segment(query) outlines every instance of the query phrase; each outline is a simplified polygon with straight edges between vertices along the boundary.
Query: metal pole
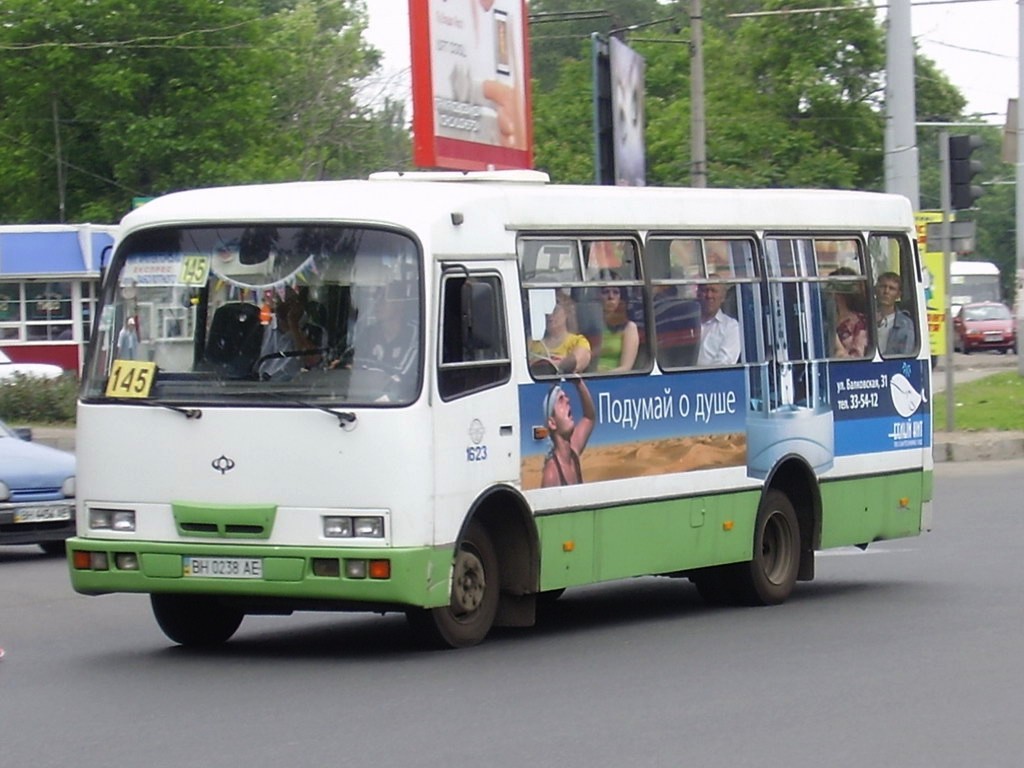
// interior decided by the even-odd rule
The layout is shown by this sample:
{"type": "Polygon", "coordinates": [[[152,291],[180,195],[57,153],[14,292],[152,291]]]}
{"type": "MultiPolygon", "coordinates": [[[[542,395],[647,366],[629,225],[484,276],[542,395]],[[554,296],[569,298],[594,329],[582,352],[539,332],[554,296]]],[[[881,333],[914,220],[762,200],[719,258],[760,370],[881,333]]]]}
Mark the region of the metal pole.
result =
{"type": "Polygon", "coordinates": [[[701,0],[691,0],[690,25],[691,43],[690,47],[691,61],[691,186],[699,188],[707,187],[706,144],[705,117],[704,78],[702,27],[702,13],[701,0]]]}
{"type": "Polygon", "coordinates": [[[64,177],[61,142],[60,138],[59,117],[57,99],[56,95],[53,94],[51,101],[55,140],[56,165],[59,217],[59,223],[65,223],[65,201],[66,185],[64,177]]]}
{"type": "Polygon", "coordinates": [[[890,0],[887,14],[886,33],[886,71],[884,152],[885,190],[890,193],[901,194],[909,199],[915,211],[920,209],[918,169],[918,150],[916,142],[916,114],[914,82],[914,45],[911,22],[911,0],[890,0]]]}
{"type": "Polygon", "coordinates": [[[942,237],[943,245],[944,295],[945,359],[946,426],[946,430],[951,432],[955,429],[954,416],[955,399],[953,387],[954,383],[953,336],[952,327],[951,302],[952,287],[951,282],[951,194],[950,171],[949,136],[948,131],[940,131],[939,138],[940,180],[940,199],[942,211],[942,237]]]}
{"type": "MultiPolygon", "coordinates": [[[[1016,133],[1016,171],[1015,212],[1016,240],[1015,313],[1017,328],[1018,348],[1024,333],[1024,142],[1021,130],[1021,123],[1024,118],[1024,0],[1018,0],[1018,44],[1019,48],[1018,63],[1018,81],[1017,120],[1014,129],[1016,133]]],[[[1018,355],[1018,373],[1024,377],[1024,355],[1018,355]]]]}

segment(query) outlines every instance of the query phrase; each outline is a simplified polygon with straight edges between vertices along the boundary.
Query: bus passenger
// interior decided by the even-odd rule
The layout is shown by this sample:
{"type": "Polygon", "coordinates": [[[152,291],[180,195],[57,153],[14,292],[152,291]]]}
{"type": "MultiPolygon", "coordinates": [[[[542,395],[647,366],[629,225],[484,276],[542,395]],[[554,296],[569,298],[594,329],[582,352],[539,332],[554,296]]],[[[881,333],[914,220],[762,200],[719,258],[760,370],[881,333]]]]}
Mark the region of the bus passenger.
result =
{"type": "MultiPolygon", "coordinates": [[[[726,286],[722,283],[709,283],[698,286],[697,297],[701,307],[701,342],[697,365],[734,365],[739,359],[741,348],[741,338],[739,322],[725,313],[721,308],[726,295],[726,286]]],[[[710,273],[709,278],[718,277],[710,273]]]]}
{"type": "MultiPolygon", "coordinates": [[[[869,342],[867,316],[865,310],[866,304],[860,283],[844,282],[829,282],[836,308],[836,332],[833,341],[833,357],[866,357],[869,342]]],[[[855,271],[847,267],[842,267],[831,272],[829,276],[846,275],[856,275],[855,271]]]]}
{"type": "Polygon", "coordinates": [[[627,303],[624,293],[625,289],[614,285],[601,288],[604,324],[597,366],[598,372],[620,372],[632,370],[636,360],[639,347],[639,331],[636,323],[628,318],[627,303]]]}
{"type": "Polygon", "coordinates": [[[582,378],[575,377],[573,381],[577,389],[583,408],[583,415],[579,422],[574,421],[570,399],[560,384],[553,385],[544,402],[544,418],[553,445],[545,458],[542,473],[541,487],[551,487],[578,484],[583,482],[580,460],[580,455],[583,451],[595,425],[596,411],[593,400],[582,378]]]}
{"type": "Polygon", "coordinates": [[[914,323],[909,314],[897,306],[901,296],[901,283],[899,275],[894,272],[885,272],[878,276],[875,289],[878,313],[877,317],[878,347],[884,355],[905,355],[913,352],[916,338],[914,323]]]}
{"type": "Polygon", "coordinates": [[[530,366],[536,372],[570,374],[585,371],[591,360],[591,348],[590,343],[585,336],[576,332],[576,320],[575,303],[567,291],[559,290],[556,296],[556,303],[551,312],[545,316],[545,332],[542,339],[531,341],[529,345],[530,366]],[[555,370],[544,370],[550,367],[555,370]]]}
{"type": "Polygon", "coordinates": [[[375,321],[357,340],[354,358],[356,364],[362,367],[383,370],[395,381],[404,380],[417,366],[418,328],[414,317],[409,316],[416,306],[416,301],[402,297],[400,287],[384,291],[383,295],[375,305],[376,313],[375,321]]]}

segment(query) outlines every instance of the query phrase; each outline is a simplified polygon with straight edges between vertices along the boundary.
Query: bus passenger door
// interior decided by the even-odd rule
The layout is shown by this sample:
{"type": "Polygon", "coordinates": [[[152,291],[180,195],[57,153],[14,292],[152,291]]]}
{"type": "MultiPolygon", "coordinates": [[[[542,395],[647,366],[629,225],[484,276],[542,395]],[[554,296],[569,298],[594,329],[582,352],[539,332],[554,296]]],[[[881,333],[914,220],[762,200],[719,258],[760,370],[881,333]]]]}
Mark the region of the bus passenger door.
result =
{"type": "Polygon", "coordinates": [[[828,395],[823,334],[816,319],[821,317],[819,305],[818,288],[811,280],[816,274],[813,241],[801,238],[778,238],[765,241],[772,342],[769,367],[755,391],[764,392],[748,415],[748,472],[755,477],[767,477],[779,460],[788,455],[801,455],[816,472],[824,472],[831,468],[834,458],[834,438],[833,417],[828,395]]]}
{"type": "Polygon", "coordinates": [[[470,270],[461,265],[445,264],[442,268],[439,290],[439,329],[436,379],[437,399],[434,408],[434,450],[436,473],[437,509],[448,511],[438,515],[436,537],[440,542],[453,540],[470,503],[486,488],[496,483],[517,483],[519,475],[517,393],[512,383],[507,313],[500,267],[470,270]],[[454,531],[441,531],[440,526],[454,526],[454,531]]]}

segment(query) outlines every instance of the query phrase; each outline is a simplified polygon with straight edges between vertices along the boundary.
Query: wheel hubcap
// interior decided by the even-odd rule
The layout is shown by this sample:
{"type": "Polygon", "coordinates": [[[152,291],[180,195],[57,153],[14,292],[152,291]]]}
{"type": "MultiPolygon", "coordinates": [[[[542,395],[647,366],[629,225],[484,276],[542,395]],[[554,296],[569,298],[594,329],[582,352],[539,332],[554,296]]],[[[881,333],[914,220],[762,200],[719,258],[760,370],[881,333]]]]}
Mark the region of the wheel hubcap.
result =
{"type": "Polygon", "coordinates": [[[465,615],[477,610],[482,603],[486,587],[486,581],[482,562],[473,552],[462,550],[457,559],[453,576],[452,608],[456,615],[465,615]]]}
{"type": "Polygon", "coordinates": [[[766,521],[762,539],[762,559],[765,575],[772,583],[777,585],[784,582],[793,559],[794,554],[790,526],[784,515],[774,511],[766,521]]]}

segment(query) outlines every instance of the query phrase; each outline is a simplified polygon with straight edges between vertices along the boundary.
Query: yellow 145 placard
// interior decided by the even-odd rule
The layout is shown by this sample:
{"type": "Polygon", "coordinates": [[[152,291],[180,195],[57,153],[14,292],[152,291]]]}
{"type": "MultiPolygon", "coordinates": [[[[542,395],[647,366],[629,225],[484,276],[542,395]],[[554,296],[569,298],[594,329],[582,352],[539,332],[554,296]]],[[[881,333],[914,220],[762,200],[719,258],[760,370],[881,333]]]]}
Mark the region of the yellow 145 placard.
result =
{"type": "Polygon", "coordinates": [[[155,378],[156,364],[152,362],[116,359],[113,364],[110,374],[105,394],[109,397],[126,398],[145,398],[149,396],[155,378]]]}

